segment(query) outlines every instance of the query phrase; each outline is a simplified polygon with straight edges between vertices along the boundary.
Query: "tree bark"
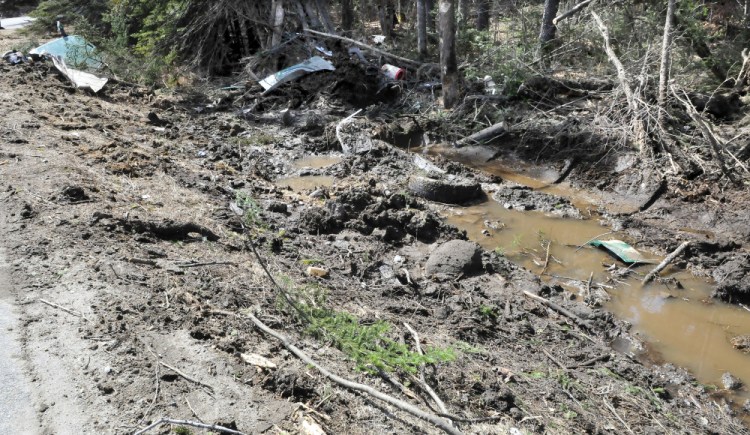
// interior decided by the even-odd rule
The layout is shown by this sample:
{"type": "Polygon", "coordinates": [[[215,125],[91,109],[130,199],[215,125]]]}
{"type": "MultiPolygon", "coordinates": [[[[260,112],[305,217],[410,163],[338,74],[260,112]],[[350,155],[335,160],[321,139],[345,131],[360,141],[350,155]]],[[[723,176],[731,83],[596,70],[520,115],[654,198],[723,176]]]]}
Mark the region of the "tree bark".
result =
{"type": "Polygon", "coordinates": [[[313,4],[313,0],[302,0],[302,4],[309,20],[310,26],[315,29],[322,29],[322,23],[318,17],[315,5],[313,4]]]}
{"type": "Polygon", "coordinates": [[[427,26],[429,30],[433,32],[436,31],[436,25],[437,19],[433,14],[435,7],[435,0],[425,0],[427,26]]]}
{"type": "Polygon", "coordinates": [[[386,40],[391,40],[392,36],[393,24],[393,9],[392,5],[391,0],[379,0],[378,13],[381,31],[386,38],[386,40]]]}
{"type": "Polygon", "coordinates": [[[443,103],[444,108],[450,109],[458,102],[460,83],[458,71],[455,46],[456,28],[455,5],[455,0],[439,0],[440,42],[440,60],[442,85],[443,103]]]}
{"type": "Polygon", "coordinates": [[[427,17],[426,0],[416,0],[417,25],[417,45],[419,58],[422,60],[427,56],[427,17]]]}
{"type": "Polygon", "coordinates": [[[676,4],[676,0],[668,0],[667,12],[664,29],[659,82],[657,100],[658,110],[657,121],[660,126],[663,124],[664,115],[666,108],[667,88],[669,77],[671,48],[672,36],[673,18],[676,4]]]}
{"type": "Polygon", "coordinates": [[[560,0],[545,0],[544,10],[542,20],[542,22],[539,39],[542,48],[556,37],[556,26],[553,21],[557,14],[559,7],[560,0]]]}
{"type": "Polygon", "coordinates": [[[328,0],[316,0],[317,7],[319,16],[324,27],[328,33],[335,33],[335,29],[333,25],[330,17],[328,0]]]}
{"type": "Polygon", "coordinates": [[[345,31],[350,31],[353,29],[354,17],[354,13],[353,9],[352,0],[341,0],[341,9],[342,29],[345,31]]]}
{"type": "Polygon", "coordinates": [[[470,12],[471,0],[459,0],[459,19],[458,21],[461,28],[467,23],[470,12]]]}
{"type": "Polygon", "coordinates": [[[489,0],[477,0],[477,11],[476,26],[477,30],[484,31],[489,29],[490,21],[490,13],[491,5],[489,0]]]}
{"type": "Polygon", "coordinates": [[[271,38],[270,47],[274,47],[280,44],[282,36],[284,17],[284,9],[283,0],[274,0],[272,4],[271,19],[273,26],[272,34],[271,38]]]}

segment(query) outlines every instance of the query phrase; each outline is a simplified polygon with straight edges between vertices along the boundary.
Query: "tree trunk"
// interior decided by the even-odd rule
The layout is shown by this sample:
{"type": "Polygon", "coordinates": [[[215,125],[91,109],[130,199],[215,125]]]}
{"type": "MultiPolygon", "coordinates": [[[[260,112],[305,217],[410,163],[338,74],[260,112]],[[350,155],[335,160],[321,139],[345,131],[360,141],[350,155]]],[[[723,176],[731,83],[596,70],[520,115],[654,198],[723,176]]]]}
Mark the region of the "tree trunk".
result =
{"type": "Polygon", "coordinates": [[[658,109],[657,121],[659,125],[662,125],[666,108],[667,88],[669,78],[670,62],[672,35],[673,19],[675,8],[676,0],[668,0],[667,12],[664,29],[659,82],[657,99],[658,109]]]}
{"type": "Polygon", "coordinates": [[[476,26],[477,30],[484,31],[489,29],[490,19],[490,13],[491,5],[489,0],[477,0],[477,11],[476,26]]]}
{"type": "Polygon", "coordinates": [[[382,34],[387,38],[385,39],[391,41],[393,26],[393,16],[392,9],[390,6],[390,0],[380,0],[378,8],[378,15],[382,34]]]}
{"type": "Polygon", "coordinates": [[[545,0],[544,10],[542,20],[542,22],[539,39],[542,48],[549,42],[555,38],[556,31],[556,27],[553,21],[557,14],[560,0],[545,0]]]}
{"type": "Polygon", "coordinates": [[[341,11],[342,29],[345,31],[350,31],[353,29],[354,17],[354,13],[353,9],[352,0],[341,0],[341,11]]]}
{"type": "Polygon", "coordinates": [[[459,25],[462,29],[466,22],[467,23],[470,12],[471,0],[459,0],[459,25]]]}
{"type": "Polygon", "coordinates": [[[427,54],[427,30],[426,23],[427,19],[426,0],[416,0],[417,22],[417,36],[418,54],[421,61],[427,54]]]}
{"type": "Polygon", "coordinates": [[[273,24],[272,37],[271,35],[270,47],[274,47],[280,44],[282,36],[284,17],[284,9],[283,0],[274,0],[272,4],[271,17],[271,21],[273,24]]]}
{"type": "Polygon", "coordinates": [[[457,64],[455,45],[456,29],[455,6],[455,0],[439,0],[440,42],[440,59],[443,101],[444,108],[449,109],[453,107],[458,101],[460,83],[457,64]]]}
{"type": "Polygon", "coordinates": [[[335,34],[335,29],[332,23],[329,12],[329,7],[328,0],[316,0],[317,7],[319,16],[326,31],[326,32],[330,33],[335,34]]]}
{"type": "Polygon", "coordinates": [[[427,26],[429,30],[433,32],[436,31],[436,22],[437,20],[433,13],[435,5],[435,0],[425,0],[427,26]]]}
{"type": "Polygon", "coordinates": [[[322,24],[318,17],[315,5],[313,4],[313,0],[302,0],[302,4],[309,20],[310,26],[315,29],[322,29],[322,24]]]}

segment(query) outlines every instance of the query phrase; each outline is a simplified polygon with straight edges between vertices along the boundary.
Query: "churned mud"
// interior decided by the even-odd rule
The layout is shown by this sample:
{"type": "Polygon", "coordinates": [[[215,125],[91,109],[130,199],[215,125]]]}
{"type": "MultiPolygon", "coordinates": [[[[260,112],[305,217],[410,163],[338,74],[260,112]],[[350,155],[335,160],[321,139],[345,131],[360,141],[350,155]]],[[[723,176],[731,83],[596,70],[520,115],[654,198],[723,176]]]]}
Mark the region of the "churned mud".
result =
{"type": "MultiPolygon", "coordinates": [[[[750,383],[750,373],[734,371],[735,383],[688,364],[661,344],[687,337],[669,326],[681,315],[747,325],[747,313],[709,298],[713,288],[740,300],[745,281],[740,216],[745,196],[710,191],[717,204],[666,195],[642,212],[607,211],[608,200],[627,176],[597,187],[591,172],[565,169],[564,159],[551,165],[559,176],[568,171],[570,184],[556,192],[547,190],[447,155],[415,162],[412,147],[425,145],[409,138],[408,151],[378,132],[383,123],[378,117],[397,96],[371,84],[356,66],[299,81],[286,96],[271,94],[247,111],[226,103],[237,96],[208,89],[201,93],[158,93],[113,81],[97,97],[75,90],[46,65],[0,66],[0,220],[14,308],[19,314],[21,356],[32,383],[35,433],[132,433],[163,417],[207,422],[247,433],[298,432],[313,424],[330,433],[433,433],[439,430],[384,403],[332,383],[247,319],[250,311],[334,373],[369,385],[428,411],[450,415],[456,428],[466,433],[726,433],[744,433],[742,379],[750,383]],[[389,325],[380,340],[402,344],[416,352],[413,329],[424,349],[448,349],[451,356],[410,374],[399,367],[375,370],[326,337],[317,335],[282,300],[279,288],[310,304],[354,316],[356,326],[389,325]],[[696,241],[690,256],[675,262],[667,280],[642,290],[623,265],[601,251],[577,247],[600,234],[613,231],[657,259],[678,245],[678,236],[696,241]],[[482,194],[459,206],[425,199],[410,181],[418,176],[449,187],[478,185],[482,194]],[[364,117],[346,127],[346,142],[361,152],[343,153],[334,127],[345,116],[367,105],[364,117]],[[653,296],[652,306],[691,306],[681,314],[643,310],[643,292],[653,296]],[[717,280],[699,288],[685,270],[717,280]],[[661,320],[674,334],[646,333],[661,320]],[[431,386],[448,412],[442,412],[422,382],[431,386]],[[585,186],[584,198],[565,193],[585,186]],[[714,219],[689,218],[700,210],[714,219]],[[272,365],[256,363],[249,355],[261,356],[272,365]],[[311,266],[326,270],[322,277],[309,271],[311,266]],[[277,114],[291,108],[292,117],[277,114]]],[[[731,337],[707,336],[738,364],[747,359],[740,336],[750,331],[737,329],[731,337]]]]}

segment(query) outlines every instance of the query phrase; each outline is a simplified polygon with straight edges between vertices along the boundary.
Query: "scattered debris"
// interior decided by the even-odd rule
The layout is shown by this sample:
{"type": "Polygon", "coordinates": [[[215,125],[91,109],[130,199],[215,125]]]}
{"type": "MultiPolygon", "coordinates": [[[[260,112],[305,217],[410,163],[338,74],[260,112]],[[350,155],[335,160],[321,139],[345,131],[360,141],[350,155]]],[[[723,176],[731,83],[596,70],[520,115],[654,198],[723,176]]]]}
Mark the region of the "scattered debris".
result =
{"type": "Polygon", "coordinates": [[[280,85],[287,82],[292,81],[312,72],[323,71],[333,71],[336,69],[332,63],[318,56],[315,56],[303,62],[292,66],[270,75],[258,83],[265,89],[264,93],[268,93],[280,85]]]}
{"type": "Polygon", "coordinates": [[[390,64],[385,64],[381,66],[381,71],[384,76],[391,80],[402,80],[405,78],[406,72],[404,69],[390,64]]]}
{"type": "Polygon", "coordinates": [[[251,353],[241,353],[240,356],[245,363],[253,365],[257,367],[263,368],[274,369],[278,366],[270,360],[264,357],[257,354],[251,353]]]}
{"type": "Polygon", "coordinates": [[[326,269],[318,267],[313,266],[309,266],[306,270],[307,275],[311,276],[320,277],[325,277],[330,273],[326,269]]]}
{"type": "Polygon", "coordinates": [[[104,87],[108,81],[108,79],[99,77],[89,73],[74,69],[68,68],[63,58],[55,55],[50,55],[56,68],[67,78],[74,84],[76,88],[90,90],[95,93],[99,92],[104,87]]]}
{"type": "Polygon", "coordinates": [[[29,55],[35,55],[39,56],[48,55],[60,57],[64,64],[69,64],[78,67],[85,67],[93,69],[100,69],[104,64],[96,53],[96,47],[88,42],[82,36],[73,35],[59,38],[44,44],[29,51],[29,55]]]}
{"type": "Polygon", "coordinates": [[[16,65],[28,62],[28,58],[22,53],[18,51],[13,50],[3,54],[2,59],[6,61],[12,65],[16,65]]]}
{"type": "Polygon", "coordinates": [[[598,240],[593,240],[588,242],[589,245],[603,248],[625,263],[629,264],[642,263],[654,263],[654,260],[645,257],[634,248],[625,242],[618,240],[610,240],[606,241],[598,240]]]}

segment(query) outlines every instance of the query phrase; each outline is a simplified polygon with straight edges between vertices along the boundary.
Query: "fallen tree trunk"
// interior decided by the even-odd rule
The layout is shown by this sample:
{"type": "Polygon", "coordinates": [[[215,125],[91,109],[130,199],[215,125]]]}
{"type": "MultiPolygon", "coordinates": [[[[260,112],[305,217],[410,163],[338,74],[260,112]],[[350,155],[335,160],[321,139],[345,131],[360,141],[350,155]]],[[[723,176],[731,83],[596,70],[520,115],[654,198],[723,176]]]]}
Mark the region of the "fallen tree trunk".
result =
{"type": "Polygon", "coordinates": [[[500,122],[477,132],[458,141],[455,145],[457,147],[462,147],[468,145],[484,143],[500,137],[507,133],[503,122],[500,122]]]}

